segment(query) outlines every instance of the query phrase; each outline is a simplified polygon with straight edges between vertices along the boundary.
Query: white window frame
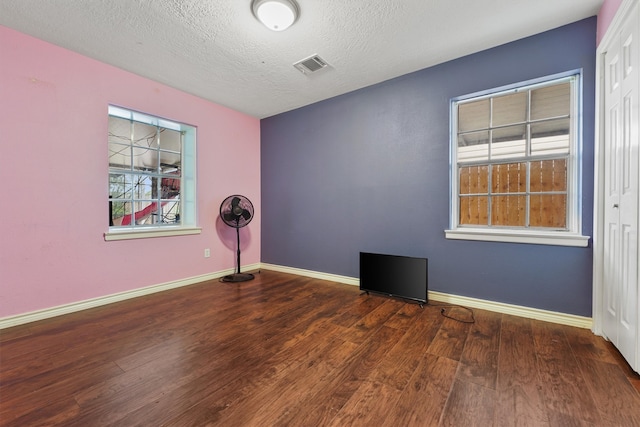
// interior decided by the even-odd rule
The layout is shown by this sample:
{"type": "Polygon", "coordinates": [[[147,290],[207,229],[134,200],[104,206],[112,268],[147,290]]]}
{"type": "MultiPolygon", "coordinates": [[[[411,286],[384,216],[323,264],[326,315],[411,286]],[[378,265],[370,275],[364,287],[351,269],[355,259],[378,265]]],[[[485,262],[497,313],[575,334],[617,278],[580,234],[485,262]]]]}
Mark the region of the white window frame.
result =
{"type": "MultiPolygon", "coordinates": [[[[180,224],[153,225],[141,227],[133,225],[129,227],[125,226],[109,227],[108,231],[104,233],[104,240],[109,241],[196,234],[201,234],[201,228],[196,226],[196,127],[113,105],[108,105],[108,116],[112,116],[175,130],[182,132],[183,136],[181,155],[181,165],[182,169],[180,193],[180,224]]],[[[109,184],[107,184],[107,200],[109,195],[109,184]]]]}
{"type": "Polygon", "coordinates": [[[582,208],[581,204],[582,160],[582,76],[581,69],[542,78],[453,98],[450,103],[450,210],[449,214],[450,220],[449,229],[445,230],[446,239],[487,241],[553,245],[584,247],[588,246],[589,236],[582,235],[582,208]],[[567,169],[567,197],[568,221],[566,230],[552,230],[487,226],[459,225],[459,173],[457,157],[458,150],[457,107],[459,103],[488,98],[564,81],[572,81],[570,148],[567,169]]]}

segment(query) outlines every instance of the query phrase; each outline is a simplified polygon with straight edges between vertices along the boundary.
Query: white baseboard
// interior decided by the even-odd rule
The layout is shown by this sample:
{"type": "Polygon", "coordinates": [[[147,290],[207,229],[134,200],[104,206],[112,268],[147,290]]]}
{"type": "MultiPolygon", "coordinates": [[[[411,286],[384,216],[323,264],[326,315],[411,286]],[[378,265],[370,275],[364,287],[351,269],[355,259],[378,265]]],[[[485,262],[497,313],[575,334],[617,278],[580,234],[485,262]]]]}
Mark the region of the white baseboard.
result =
{"type": "Polygon", "coordinates": [[[262,269],[286,273],[307,277],[346,284],[355,286],[359,286],[359,279],[351,277],[319,272],[284,266],[262,263],[261,266],[262,269]]]}
{"type": "MultiPolygon", "coordinates": [[[[592,318],[557,312],[479,299],[449,294],[433,291],[428,291],[428,298],[430,300],[468,307],[481,309],[516,316],[587,329],[591,329],[592,325],[592,318]]],[[[262,263],[261,265],[263,269],[276,271],[309,277],[351,285],[359,286],[359,279],[351,277],[324,273],[295,268],[262,263]]]]}
{"type": "Polygon", "coordinates": [[[476,308],[495,312],[554,323],[588,329],[592,328],[592,318],[528,307],[509,304],[473,298],[448,294],[429,290],[428,294],[430,300],[468,307],[476,308]]]}
{"type": "MultiPolygon", "coordinates": [[[[11,327],[88,309],[108,304],[202,282],[217,279],[229,274],[235,273],[233,268],[222,271],[164,283],[106,296],[3,318],[0,319],[0,329],[11,327]]],[[[591,329],[592,325],[592,318],[556,312],[454,295],[429,290],[428,296],[430,300],[480,309],[576,327],[591,329]]],[[[359,286],[359,279],[357,278],[264,263],[257,263],[241,267],[243,271],[251,271],[259,269],[270,270],[355,286],[359,286]]]]}
{"type": "MultiPolygon", "coordinates": [[[[72,303],[40,310],[8,317],[0,318],[0,329],[6,328],[72,313],[125,300],[194,284],[210,280],[214,280],[235,272],[234,268],[225,270],[164,283],[87,300],[72,303]]],[[[243,271],[251,271],[259,268],[261,264],[258,263],[241,267],[243,271]]]]}

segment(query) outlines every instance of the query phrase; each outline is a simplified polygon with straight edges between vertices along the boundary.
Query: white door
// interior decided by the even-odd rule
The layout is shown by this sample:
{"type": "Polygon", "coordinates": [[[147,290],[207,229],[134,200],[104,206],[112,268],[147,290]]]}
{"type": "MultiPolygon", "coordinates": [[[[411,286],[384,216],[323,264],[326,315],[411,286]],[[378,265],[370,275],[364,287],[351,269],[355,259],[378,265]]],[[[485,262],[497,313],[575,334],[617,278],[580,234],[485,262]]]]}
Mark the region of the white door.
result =
{"type": "Polygon", "coordinates": [[[624,25],[618,39],[605,54],[604,86],[605,92],[605,148],[604,249],[604,312],[603,332],[612,341],[635,370],[640,370],[640,362],[638,328],[638,192],[639,188],[638,117],[639,64],[638,55],[638,13],[636,5],[624,25]]]}

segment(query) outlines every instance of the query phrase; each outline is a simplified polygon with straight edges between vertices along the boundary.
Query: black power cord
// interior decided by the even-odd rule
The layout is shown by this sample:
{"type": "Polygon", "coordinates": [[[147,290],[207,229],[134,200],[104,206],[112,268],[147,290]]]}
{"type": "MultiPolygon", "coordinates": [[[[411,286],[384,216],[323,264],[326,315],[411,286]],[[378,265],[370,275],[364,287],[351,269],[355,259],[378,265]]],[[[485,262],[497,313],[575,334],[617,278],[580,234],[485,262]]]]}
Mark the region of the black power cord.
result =
{"type": "Polygon", "coordinates": [[[441,307],[440,312],[443,317],[448,318],[461,323],[469,324],[473,324],[476,322],[473,310],[467,307],[458,305],[452,305],[438,304],[428,303],[429,306],[441,307]],[[471,320],[460,319],[451,315],[447,314],[447,308],[460,308],[465,310],[469,312],[471,320]]]}

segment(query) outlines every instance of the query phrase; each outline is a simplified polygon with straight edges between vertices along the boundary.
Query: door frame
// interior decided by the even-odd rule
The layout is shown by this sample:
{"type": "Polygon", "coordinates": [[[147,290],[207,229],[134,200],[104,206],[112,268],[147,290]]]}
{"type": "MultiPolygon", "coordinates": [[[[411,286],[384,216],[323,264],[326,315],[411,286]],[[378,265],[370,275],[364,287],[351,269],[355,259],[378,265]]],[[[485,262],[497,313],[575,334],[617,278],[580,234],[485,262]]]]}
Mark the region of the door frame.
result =
{"type": "Polygon", "coordinates": [[[603,330],[604,314],[604,281],[603,277],[604,263],[604,202],[605,198],[604,185],[605,169],[604,154],[605,132],[604,124],[606,111],[605,106],[605,84],[604,80],[605,54],[612,44],[618,42],[617,36],[622,29],[625,20],[629,15],[633,8],[640,0],[623,0],[596,50],[596,93],[595,110],[594,169],[593,253],[592,316],[592,330],[596,335],[604,336],[603,330]]]}

